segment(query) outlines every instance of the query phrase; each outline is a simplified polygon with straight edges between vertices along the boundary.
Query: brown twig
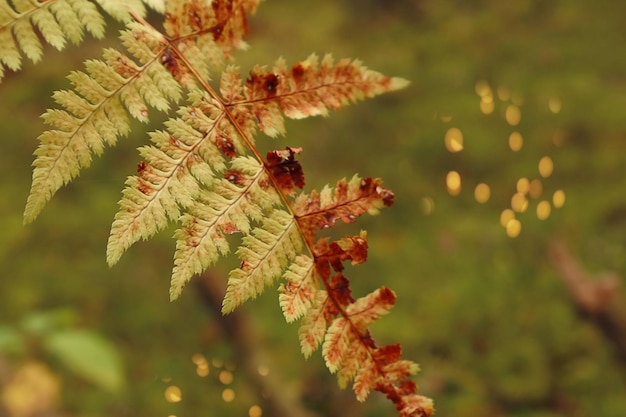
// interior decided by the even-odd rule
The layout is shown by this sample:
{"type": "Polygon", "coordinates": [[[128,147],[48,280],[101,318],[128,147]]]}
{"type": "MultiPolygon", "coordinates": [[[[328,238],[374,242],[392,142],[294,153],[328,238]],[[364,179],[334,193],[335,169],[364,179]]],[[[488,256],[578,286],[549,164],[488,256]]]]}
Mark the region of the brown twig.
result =
{"type": "Polygon", "coordinates": [[[282,380],[278,374],[274,372],[266,376],[260,375],[258,371],[259,364],[264,362],[268,355],[264,354],[259,346],[258,337],[251,322],[246,315],[237,310],[227,315],[221,315],[222,302],[226,289],[223,277],[212,276],[208,271],[201,278],[194,280],[197,284],[198,293],[203,303],[210,311],[217,321],[223,333],[230,343],[235,353],[238,364],[258,393],[263,394],[264,415],[275,417],[320,417],[310,411],[303,408],[288,387],[293,385],[282,380]]]}
{"type": "Polygon", "coordinates": [[[595,324],[615,347],[622,361],[626,363],[626,302],[621,291],[622,286],[620,277],[614,273],[604,273],[595,277],[591,277],[574,257],[563,242],[558,240],[553,240],[549,246],[549,255],[569,293],[572,300],[581,314],[595,324]]]}

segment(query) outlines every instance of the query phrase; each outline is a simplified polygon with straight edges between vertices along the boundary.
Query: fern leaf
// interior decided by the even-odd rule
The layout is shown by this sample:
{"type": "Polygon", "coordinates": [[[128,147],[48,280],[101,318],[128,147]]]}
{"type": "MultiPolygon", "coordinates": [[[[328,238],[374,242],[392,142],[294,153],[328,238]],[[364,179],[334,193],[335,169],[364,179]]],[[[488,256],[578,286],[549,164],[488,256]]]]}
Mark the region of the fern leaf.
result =
{"type": "Polygon", "coordinates": [[[322,343],[324,339],[328,325],[332,316],[332,301],[328,296],[327,290],[318,290],[310,300],[311,304],[303,318],[298,332],[299,336],[302,354],[307,358],[311,356],[319,347],[322,343]]]}
{"type": "Polygon", "coordinates": [[[326,229],[332,227],[338,219],[347,223],[355,222],[356,218],[365,213],[373,215],[378,214],[380,208],[392,206],[394,199],[394,193],[382,187],[381,179],[361,178],[355,174],[348,182],[344,179],[339,180],[333,189],[327,186],[323,188],[321,192],[313,191],[309,194],[302,194],[297,197],[293,205],[293,209],[301,228],[307,237],[312,240],[316,229],[326,229]]]}
{"type": "Polygon", "coordinates": [[[21,68],[22,59],[20,51],[29,59],[36,63],[41,59],[43,50],[41,42],[36,32],[37,29],[48,44],[59,50],[64,48],[67,40],[75,44],[81,43],[85,30],[100,40],[105,34],[105,21],[94,5],[86,0],[50,0],[43,2],[19,0],[12,0],[13,7],[10,6],[7,0],[0,0],[0,81],[4,73],[5,66],[16,72],[21,68]]]}
{"type": "Polygon", "coordinates": [[[102,9],[109,15],[119,22],[127,23],[131,21],[132,17],[131,12],[142,17],[146,15],[146,9],[143,2],[140,0],[95,0],[102,9]]]}
{"type": "Polygon", "coordinates": [[[223,118],[216,107],[208,105],[209,99],[202,93],[193,90],[188,98],[193,105],[179,109],[180,117],[166,121],[167,131],[158,131],[150,134],[153,145],[140,148],[140,153],[144,160],[138,166],[138,176],[130,177],[127,181],[120,204],[120,210],[116,215],[112,227],[107,248],[107,258],[109,265],[115,264],[121,256],[132,244],[141,239],[146,239],[164,228],[168,222],[178,220],[181,210],[194,204],[194,199],[199,195],[201,187],[211,187],[216,173],[225,169],[225,160],[217,145],[217,127],[223,118]],[[197,106],[204,106],[203,111],[197,106]]]}
{"type": "Polygon", "coordinates": [[[141,66],[125,55],[113,49],[104,49],[104,61],[90,60],[85,63],[87,72],[72,72],[68,78],[76,91],[62,91],[54,94],[55,101],[65,110],[49,110],[42,116],[46,124],[54,127],[39,136],[40,145],[35,153],[33,180],[24,215],[25,222],[31,222],[59,188],[77,176],[82,168],[88,167],[91,163],[92,154],[101,155],[105,145],[115,145],[118,136],[125,136],[129,130],[129,121],[123,109],[122,103],[134,119],[144,122],[148,122],[148,106],[167,111],[170,102],[180,100],[181,89],[171,75],[159,68],[159,46],[160,35],[133,23],[122,35],[132,50],[136,52],[145,63],[141,66]],[[148,43],[157,49],[148,61],[146,47],[131,47],[133,38],[136,43],[148,43]]]}
{"type": "MultiPolygon", "coordinates": [[[[240,0],[228,1],[192,0],[183,2],[168,1],[164,25],[167,34],[188,62],[203,79],[209,80],[211,70],[223,67],[224,63],[232,58],[234,49],[242,49],[246,47],[243,37],[248,31],[246,14],[253,14],[260,0],[240,0]]],[[[195,80],[187,75],[188,67],[180,62],[180,56],[171,56],[171,65],[177,69],[176,74],[182,85],[189,86],[195,84],[195,80]]]]}
{"type": "Polygon", "coordinates": [[[263,211],[280,202],[279,197],[268,188],[268,180],[261,164],[253,158],[241,156],[234,159],[230,165],[235,169],[226,172],[224,179],[216,180],[211,190],[202,190],[194,204],[189,207],[181,218],[182,228],[175,233],[177,241],[170,296],[172,300],[177,298],[185,285],[193,275],[202,272],[222,255],[229,253],[230,249],[225,235],[241,232],[245,235],[250,233],[250,219],[258,220],[263,216],[263,211]]]}
{"type": "Polygon", "coordinates": [[[395,301],[395,296],[392,291],[384,287],[382,287],[348,305],[346,309],[346,315],[335,319],[327,330],[322,350],[323,357],[325,358],[327,366],[332,373],[336,372],[340,365],[351,343],[362,338],[361,333],[367,325],[378,319],[382,315],[387,313],[395,301]]]}
{"type": "Polygon", "coordinates": [[[286,284],[281,284],[279,288],[279,303],[287,322],[292,322],[305,315],[311,306],[317,291],[319,291],[319,284],[315,275],[314,262],[310,257],[303,255],[299,255],[282,276],[286,280],[286,284]]]}
{"type": "Polygon", "coordinates": [[[271,285],[281,275],[288,264],[303,249],[296,224],[291,214],[283,210],[276,209],[272,211],[270,215],[262,220],[260,227],[254,229],[251,234],[244,236],[242,244],[236,252],[242,262],[240,267],[231,271],[229,275],[228,286],[223,302],[222,313],[228,313],[247,300],[253,298],[262,293],[265,287],[271,285]]]}
{"type": "Polygon", "coordinates": [[[318,115],[327,116],[330,109],[335,110],[360,100],[406,87],[408,81],[398,78],[390,78],[369,69],[357,60],[342,59],[336,63],[330,55],[325,55],[320,64],[316,54],[288,69],[284,60],[279,59],[271,71],[261,66],[254,67],[246,80],[244,99],[231,104],[235,106],[248,106],[258,122],[259,130],[272,137],[286,133],[282,114],[289,118],[298,119],[318,115]]]}

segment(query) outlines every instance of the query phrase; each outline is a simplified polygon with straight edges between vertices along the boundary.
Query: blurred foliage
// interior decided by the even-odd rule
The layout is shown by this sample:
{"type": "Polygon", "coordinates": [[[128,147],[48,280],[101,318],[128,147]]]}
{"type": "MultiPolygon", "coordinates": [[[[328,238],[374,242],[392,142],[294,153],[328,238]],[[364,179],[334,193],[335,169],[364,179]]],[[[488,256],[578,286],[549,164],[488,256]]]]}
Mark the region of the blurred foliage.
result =
{"type": "MultiPolygon", "coordinates": [[[[329,120],[313,119],[288,123],[289,141],[268,141],[268,147],[301,146],[308,190],[348,175],[380,176],[396,194],[396,206],[354,226],[369,229],[371,261],[348,271],[358,293],[385,284],[400,294],[396,308],[372,329],[379,342],[402,342],[406,356],[423,365],[418,380],[423,393],[434,398],[439,416],[620,417],[626,415],[626,366],[599,330],[579,316],[549,260],[546,247],[550,239],[560,236],[592,273],[608,269],[626,276],[626,175],[624,150],[626,135],[626,57],[619,52],[626,41],[623,19],[626,6],[612,1],[514,0],[509,2],[408,0],[274,1],[265,2],[251,21],[250,50],[237,56],[243,67],[272,62],[281,54],[290,64],[314,52],[361,58],[371,68],[412,80],[411,88],[334,113],[329,120]],[[501,211],[510,208],[519,178],[541,180],[542,192],[516,215],[522,227],[519,236],[510,239],[500,222],[501,211]],[[555,190],[565,191],[566,203],[539,221],[535,209],[542,199],[551,203],[555,190]],[[463,133],[463,151],[450,153],[443,140],[452,126],[463,133]],[[446,173],[455,170],[461,178],[460,194],[452,197],[446,189],[446,173]],[[475,201],[474,186],[486,182],[492,194],[484,205],[475,201]],[[489,86],[493,108],[489,114],[481,110],[480,86],[489,86]],[[555,171],[544,179],[537,168],[543,156],[551,157],[555,171]],[[520,132],[524,145],[516,153],[508,147],[511,132],[520,132]],[[509,106],[517,107],[522,117],[517,125],[506,119],[509,106]]],[[[69,416],[246,416],[250,406],[262,403],[262,393],[254,392],[239,371],[217,325],[190,290],[173,305],[167,301],[173,243],[170,232],[131,249],[114,269],[107,269],[104,258],[106,240],[125,176],[134,171],[138,158],[135,148],[147,137],[141,127],[54,198],[34,225],[22,226],[21,215],[30,183],[30,160],[43,125],[38,117],[51,104],[50,91],[67,86],[60,75],[82,66],[82,60],[99,56],[102,45],[91,43],[63,55],[47,50],[43,63],[6,78],[0,86],[2,135],[0,198],[0,322],[11,329],[34,312],[67,309],[77,312],[77,325],[109,340],[121,354],[126,378],[125,390],[116,395],[87,383],[68,366],[51,362],[50,369],[61,378],[61,409],[69,416]],[[199,377],[192,355],[201,354],[209,363],[209,375],[199,377]],[[170,403],[164,394],[169,386],[179,387],[182,400],[170,403]],[[231,403],[221,397],[226,385],[237,395],[231,403]],[[233,381],[224,385],[221,370],[232,373],[233,381]]],[[[347,414],[333,410],[330,398],[339,398],[333,376],[326,375],[318,355],[306,362],[300,356],[295,327],[284,324],[275,298],[269,293],[243,307],[256,322],[263,344],[272,351],[270,373],[281,373],[304,397],[307,406],[327,416],[347,414]]],[[[386,401],[373,399],[364,404],[349,403],[350,416],[393,415],[386,401]]],[[[14,360],[14,368],[43,358],[37,352],[14,360]]],[[[0,334],[0,346],[15,344],[6,332],[0,334]]]]}

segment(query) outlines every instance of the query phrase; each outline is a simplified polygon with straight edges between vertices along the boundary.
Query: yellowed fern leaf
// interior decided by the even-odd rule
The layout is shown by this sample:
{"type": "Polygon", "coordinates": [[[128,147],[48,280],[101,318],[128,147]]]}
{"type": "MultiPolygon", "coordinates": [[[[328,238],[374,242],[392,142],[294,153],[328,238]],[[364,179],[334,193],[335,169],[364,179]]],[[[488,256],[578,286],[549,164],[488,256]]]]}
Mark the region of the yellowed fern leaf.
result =
{"type": "Polygon", "coordinates": [[[225,160],[217,145],[218,138],[216,126],[222,118],[217,106],[208,106],[209,98],[201,92],[195,91],[190,94],[191,106],[179,109],[180,117],[168,120],[165,124],[168,130],[154,132],[150,134],[153,145],[140,148],[140,154],[144,159],[138,166],[138,176],[130,177],[127,181],[120,204],[120,209],[116,215],[112,227],[107,248],[107,261],[111,265],[117,262],[125,250],[140,239],[147,239],[166,226],[168,222],[177,221],[182,210],[193,205],[200,192],[200,188],[212,186],[216,173],[225,169],[225,160]],[[206,113],[198,108],[203,102],[206,113]]]}
{"type": "Polygon", "coordinates": [[[177,242],[170,294],[172,300],[177,298],[193,275],[202,272],[222,255],[229,253],[230,249],[226,236],[235,233],[249,234],[251,229],[250,219],[260,220],[264,210],[280,202],[279,197],[268,188],[268,180],[262,165],[253,157],[237,156],[231,163],[232,170],[226,171],[224,179],[216,180],[210,190],[202,190],[196,200],[181,217],[182,228],[175,233],[177,242]],[[267,207],[260,206],[267,203],[267,207]]]}
{"type": "Polygon", "coordinates": [[[41,42],[36,32],[41,33],[43,39],[55,48],[61,50],[65,47],[67,39],[76,45],[83,40],[84,32],[87,31],[97,38],[103,38],[105,31],[105,21],[93,3],[87,0],[48,0],[43,2],[22,0],[12,0],[11,4],[6,0],[0,0],[0,81],[3,75],[5,66],[14,71],[20,70],[22,58],[20,51],[33,62],[37,62],[41,59],[43,50],[41,42]]]}
{"type": "Polygon", "coordinates": [[[266,286],[272,285],[277,278],[283,273],[289,263],[302,249],[302,244],[297,227],[293,217],[290,213],[280,209],[275,209],[265,218],[261,222],[260,227],[254,229],[251,234],[244,236],[242,243],[237,250],[237,255],[242,261],[240,267],[230,271],[227,289],[223,302],[222,313],[229,313],[242,303],[257,296],[262,293],[266,286]]]}
{"type": "Polygon", "coordinates": [[[113,146],[118,136],[125,136],[129,130],[129,121],[124,108],[136,119],[143,122],[148,122],[148,105],[163,111],[168,110],[170,101],[179,101],[181,94],[180,87],[169,73],[163,68],[158,59],[160,40],[160,35],[136,24],[132,24],[121,34],[126,43],[132,46],[132,39],[143,44],[151,45],[156,50],[149,56],[145,47],[129,47],[138,54],[143,65],[136,64],[134,60],[114,49],[104,49],[104,61],[90,60],[85,63],[87,72],[72,72],[68,77],[76,91],[61,91],[54,94],[55,101],[64,109],[49,110],[41,117],[54,129],[44,132],[39,138],[40,144],[35,153],[33,180],[24,215],[25,222],[32,221],[57,190],[77,176],[81,169],[90,166],[92,154],[101,155],[105,145],[113,146]]]}
{"type": "Polygon", "coordinates": [[[319,291],[319,283],[315,271],[313,259],[305,255],[299,255],[283,275],[286,282],[279,286],[279,303],[287,322],[292,322],[300,318],[306,314],[315,298],[316,291],[319,291]]]}
{"type": "Polygon", "coordinates": [[[358,60],[342,59],[335,63],[331,55],[325,55],[321,62],[315,54],[289,69],[283,59],[278,60],[271,71],[261,66],[254,67],[246,81],[244,92],[245,98],[231,103],[231,106],[244,106],[256,116],[260,130],[270,136],[274,136],[285,133],[282,113],[289,118],[297,119],[319,115],[326,116],[330,110],[339,109],[351,103],[367,98],[406,87],[408,81],[400,78],[388,77],[367,68],[358,60]]]}
{"type": "Polygon", "coordinates": [[[146,15],[146,9],[143,3],[148,3],[147,1],[137,0],[95,0],[103,10],[117,21],[127,23],[132,20],[131,12],[142,17],[146,15]]]}
{"type": "Polygon", "coordinates": [[[298,331],[302,353],[307,358],[311,356],[319,347],[323,342],[330,319],[326,314],[328,310],[328,305],[333,302],[331,301],[326,290],[318,290],[311,300],[311,305],[302,319],[300,327],[298,331]]]}

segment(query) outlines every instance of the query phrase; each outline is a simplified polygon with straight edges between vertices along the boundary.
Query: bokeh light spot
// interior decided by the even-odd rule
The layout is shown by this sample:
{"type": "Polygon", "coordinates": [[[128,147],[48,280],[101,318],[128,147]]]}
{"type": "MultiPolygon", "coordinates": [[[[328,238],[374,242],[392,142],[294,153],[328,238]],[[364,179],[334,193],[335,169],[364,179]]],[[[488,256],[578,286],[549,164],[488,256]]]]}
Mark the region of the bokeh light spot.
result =
{"type": "Polygon", "coordinates": [[[485,100],[486,97],[480,100],[480,109],[483,114],[487,115],[493,113],[494,109],[495,109],[495,105],[492,98],[490,96],[488,97],[492,100],[485,100]]]}
{"type": "Polygon", "coordinates": [[[235,392],[233,389],[229,388],[225,389],[224,389],[222,393],[222,397],[223,401],[228,402],[232,402],[235,398],[235,392]]]}
{"type": "Polygon", "coordinates": [[[222,384],[227,385],[233,382],[234,377],[231,371],[223,370],[219,373],[218,378],[219,380],[222,384]]]}
{"type": "Polygon", "coordinates": [[[501,212],[500,218],[500,222],[502,226],[502,227],[506,227],[509,222],[515,218],[515,213],[510,209],[506,209],[501,212]]]}
{"type": "Polygon", "coordinates": [[[510,105],[506,107],[505,115],[505,119],[509,125],[513,126],[517,126],[520,123],[521,119],[521,112],[520,108],[514,105],[510,105]]]}
{"type": "Polygon", "coordinates": [[[259,365],[257,369],[258,374],[261,376],[268,376],[270,371],[268,366],[266,365],[259,365]]]}
{"type": "Polygon", "coordinates": [[[461,178],[459,173],[455,171],[449,171],[446,177],[446,184],[449,195],[455,196],[459,194],[461,190],[461,178]]]}
{"type": "Polygon", "coordinates": [[[559,113],[561,110],[562,105],[561,100],[557,97],[551,97],[548,101],[548,107],[551,112],[555,114],[559,113]]]}
{"type": "Polygon", "coordinates": [[[552,160],[549,156],[545,156],[540,159],[538,166],[538,169],[540,174],[543,178],[547,178],[552,175],[554,166],[552,160]]]}
{"type": "Polygon", "coordinates": [[[513,238],[517,237],[521,232],[521,223],[520,221],[516,219],[512,219],[507,223],[506,228],[506,233],[508,237],[513,238]]]}
{"type": "Polygon", "coordinates": [[[254,405],[249,408],[248,413],[249,417],[261,417],[262,415],[262,408],[258,405],[254,405]]]}
{"type": "Polygon", "coordinates": [[[544,200],[540,202],[539,202],[536,209],[538,219],[542,220],[546,220],[550,215],[551,211],[551,206],[549,202],[545,200],[544,200]]]}
{"type": "Polygon", "coordinates": [[[489,200],[491,191],[489,185],[488,185],[484,183],[480,183],[475,187],[474,194],[475,198],[477,202],[481,203],[485,203],[489,200]]]}
{"type": "Polygon", "coordinates": [[[164,394],[166,401],[170,402],[171,403],[177,403],[181,401],[182,399],[182,393],[181,389],[177,386],[173,385],[169,385],[165,390],[164,394]]]}
{"type": "Polygon", "coordinates": [[[512,151],[517,152],[522,149],[523,145],[523,138],[520,132],[514,131],[516,132],[512,132],[509,136],[509,146],[512,151]]]}
{"type": "Polygon", "coordinates": [[[511,208],[516,212],[522,213],[523,212],[527,209],[528,205],[528,201],[524,193],[515,193],[512,198],[511,201],[511,208]]]}
{"type": "Polygon", "coordinates": [[[463,135],[461,131],[456,127],[452,127],[446,132],[445,137],[445,145],[448,151],[454,153],[463,150],[463,135]]]}
{"type": "Polygon", "coordinates": [[[529,184],[530,184],[528,179],[524,177],[521,178],[517,180],[516,186],[517,192],[520,193],[524,194],[528,193],[529,189],[529,184]]]}
{"type": "Polygon", "coordinates": [[[553,204],[555,208],[560,208],[565,204],[566,198],[565,192],[562,190],[558,190],[554,192],[553,197],[553,204]]]}

